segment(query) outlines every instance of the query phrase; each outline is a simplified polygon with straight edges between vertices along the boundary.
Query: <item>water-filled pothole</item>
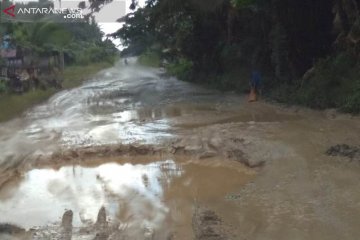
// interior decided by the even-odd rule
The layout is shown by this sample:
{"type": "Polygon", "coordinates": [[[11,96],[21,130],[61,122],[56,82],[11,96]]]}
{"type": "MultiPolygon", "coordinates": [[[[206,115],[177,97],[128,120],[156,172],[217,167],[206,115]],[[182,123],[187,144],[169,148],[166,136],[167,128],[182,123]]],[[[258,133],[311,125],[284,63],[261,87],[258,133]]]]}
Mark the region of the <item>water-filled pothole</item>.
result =
{"type": "Polygon", "coordinates": [[[200,204],[210,206],[221,214],[231,217],[234,207],[228,196],[236,191],[251,178],[253,174],[239,164],[234,168],[235,163],[227,164],[220,160],[201,162],[169,160],[163,160],[137,164],[112,162],[101,164],[97,166],[64,166],[58,169],[34,169],[17,178],[10,180],[0,191],[0,223],[10,223],[26,228],[37,226],[45,226],[52,223],[60,222],[65,209],[70,209],[74,212],[73,225],[77,227],[95,222],[100,208],[104,205],[109,220],[127,224],[129,229],[151,229],[156,232],[165,229],[177,229],[184,232],[191,232],[191,220],[194,204],[200,204]]]}

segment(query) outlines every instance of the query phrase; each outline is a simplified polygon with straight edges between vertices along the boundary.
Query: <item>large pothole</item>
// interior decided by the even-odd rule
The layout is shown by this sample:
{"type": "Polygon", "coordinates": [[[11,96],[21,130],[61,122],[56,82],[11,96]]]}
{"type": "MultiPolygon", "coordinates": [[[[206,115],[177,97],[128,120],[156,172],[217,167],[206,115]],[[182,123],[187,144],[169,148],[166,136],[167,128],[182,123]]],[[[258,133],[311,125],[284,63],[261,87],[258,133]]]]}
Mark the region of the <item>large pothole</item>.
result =
{"type": "Polygon", "coordinates": [[[79,160],[75,165],[74,160],[55,161],[51,164],[39,164],[36,168],[20,174],[6,182],[0,190],[0,221],[3,227],[2,234],[14,237],[21,235],[22,239],[176,239],[191,239],[194,235],[192,219],[195,212],[196,206],[205,206],[218,213],[223,221],[233,223],[235,205],[229,200],[231,195],[253,178],[255,172],[234,161],[227,161],[215,157],[204,161],[185,155],[175,155],[171,158],[159,155],[131,155],[106,159],[79,160]],[[69,216],[71,211],[71,228],[63,226],[69,216]],[[98,223],[100,218],[106,222],[106,226],[98,223]],[[17,228],[30,231],[12,231],[17,228]]]}

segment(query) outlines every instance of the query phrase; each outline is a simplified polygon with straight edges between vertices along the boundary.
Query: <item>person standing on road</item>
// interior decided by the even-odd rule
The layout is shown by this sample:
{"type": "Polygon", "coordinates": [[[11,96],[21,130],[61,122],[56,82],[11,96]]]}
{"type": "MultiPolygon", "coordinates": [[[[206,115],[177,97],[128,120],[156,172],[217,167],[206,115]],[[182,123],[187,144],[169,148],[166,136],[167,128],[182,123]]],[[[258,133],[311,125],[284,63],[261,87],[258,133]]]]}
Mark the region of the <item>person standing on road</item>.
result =
{"type": "Polygon", "coordinates": [[[260,92],[260,89],[262,80],[260,72],[257,70],[253,70],[251,76],[250,87],[249,102],[257,101],[257,94],[261,93],[260,92]]]}

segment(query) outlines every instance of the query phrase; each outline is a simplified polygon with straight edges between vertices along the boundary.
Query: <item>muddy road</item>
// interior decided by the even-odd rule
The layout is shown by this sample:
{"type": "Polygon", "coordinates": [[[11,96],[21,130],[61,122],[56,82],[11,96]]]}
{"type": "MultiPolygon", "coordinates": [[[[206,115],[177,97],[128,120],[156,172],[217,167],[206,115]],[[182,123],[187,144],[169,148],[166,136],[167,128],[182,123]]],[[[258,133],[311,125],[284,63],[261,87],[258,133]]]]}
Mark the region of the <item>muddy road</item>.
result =
{"type": "MultiPolygon", "coordinates": [[[[120,61],[115,67],[102,71],[79,88],[58,93],[45,103],[30,110],[21,118],[0,124],[0,239],[182,239],[233,239],[237,240],[254,239],[327,239],[357,239],[360,234],[360,193],[358,189],[360,166],[359,154],[325,154],[330,147],[339,144],[356,147],[360,145],[360,119],[331,111],[319,112],[292,107],[286,108],[262,102],[248,104],[244,97],[229,93],[223,93],[180,81],[167,76],[159,69],[148,68],[137,65],[135,60],[125,67],[120,61]]],[[[340,146],[333,150],[341,152],[340,146]]]]}

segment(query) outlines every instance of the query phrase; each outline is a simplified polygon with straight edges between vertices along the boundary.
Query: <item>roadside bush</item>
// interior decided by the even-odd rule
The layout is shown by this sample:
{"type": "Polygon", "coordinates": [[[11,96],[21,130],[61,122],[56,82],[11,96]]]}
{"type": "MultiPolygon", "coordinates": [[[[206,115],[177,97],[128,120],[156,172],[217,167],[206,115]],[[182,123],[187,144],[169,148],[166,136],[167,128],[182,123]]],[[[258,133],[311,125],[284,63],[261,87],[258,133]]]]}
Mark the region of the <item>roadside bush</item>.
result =
{"type": "Polygon", "coordinates": [[[327,58],[319,60],[314,66],[314,72],[312,77],[308,79],[300,79],[291,83],[282,83],[278,82],[269,87],[270,90],[269,97],[279,102],[293,104],[297,104],[318,109],[337,108],[345,112],[359,114],[360,112],[360,67],[356,55],[347,52],[343,52],[327,58]]]}
{"type": "Polygon", "coordinates": [[[352,96],[355,88],[358,77],[354,74],[356,71],[356,57],[348,53],[344,52],[319,61],[315,65],[315,71],[313,77],[305,81],[300,81],[297,88],[294,91],[294,103],[320,109],[331,108],[343,108],[345,103],[347,105],[346,109],[349,109],[350,96],[352,96]]]}
{"type": "Polygon", "coordinates": [[[160,54],[155,51],[151,50],[147,50],[139,56],[138,61],[140,64],[151,67],[160,67],[161,63],[161,61],[160,54]]]}
{"type": "Polygon", "coordinates": [[[357,81],[357,85],[356,87],[350,96],[346,98],[345,104],[342,106],[341,110],[344,110],[342,111],[356,114],[360,114],[360,80],[357,81]]]}
{"type": "Polygon", "coordinates": [[[177,77],[182,80],[189,80],[192,72],[193,67],[193,63],[190,61],[184,58],[180,58],[177,62],[173,63],[170,63],[167,67],[168,73],[177,77]]]}
{"type": "Polygon", "coordinates": [[[87,42],[82,41],[78,42],[72,43],[67,47],[69,48],[65,51],[65,60],[68,65],[81,65],[83,66],[100,62],[105,62],[113,64],[115,62],[117,55],[117,49],[111,44],[106,41],[102,42],[87,42]]]}
{"type": "Polygon", "coordinates": [[[103,48],[96,46],[91,46],[83,50],[80,54],[79,53],[76,59],[76,62],[81,65],[87,65],[93,63],[102,61],[106,60],[109,56],[109,55],[103,48]]]}
{"type": "Polygon", "coordinates": [[[278,102],[287,103],[294,103],[295,96],[294,96],[296,92],[294,86],[284,83],[285,84],[280,84],[272,89],[270,93],[266,92],[265,91],[265,95],[269,96],[272,99],[278,102]]]}
{"type": "Polygon", "coordinates": [[[0,94],[3,93],[7,91],[7,87],[6,82],[1,79],[0,80],[0,94]]]}

